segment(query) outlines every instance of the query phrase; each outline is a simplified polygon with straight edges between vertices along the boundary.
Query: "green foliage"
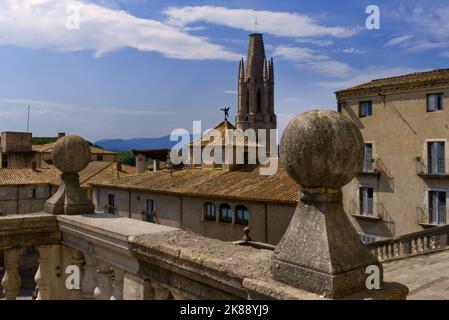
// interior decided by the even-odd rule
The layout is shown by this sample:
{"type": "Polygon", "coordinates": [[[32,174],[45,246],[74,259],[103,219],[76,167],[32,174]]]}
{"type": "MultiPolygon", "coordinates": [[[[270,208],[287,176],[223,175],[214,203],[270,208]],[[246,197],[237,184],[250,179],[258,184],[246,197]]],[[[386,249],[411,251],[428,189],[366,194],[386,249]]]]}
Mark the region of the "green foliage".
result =
{"type": "Polygon", "coordinates": [[[117,154],[116,159],[124,164],[132,166],[135,166],[135,158],[132,151],[118,151],[117,154]]]}
{"type": "Polygon", "coordinates": [[[57,141],[57,138],[55,137],[33,137],[32,140],[32,144],[35,145],[42,145],[52,143],[57,141]]]}

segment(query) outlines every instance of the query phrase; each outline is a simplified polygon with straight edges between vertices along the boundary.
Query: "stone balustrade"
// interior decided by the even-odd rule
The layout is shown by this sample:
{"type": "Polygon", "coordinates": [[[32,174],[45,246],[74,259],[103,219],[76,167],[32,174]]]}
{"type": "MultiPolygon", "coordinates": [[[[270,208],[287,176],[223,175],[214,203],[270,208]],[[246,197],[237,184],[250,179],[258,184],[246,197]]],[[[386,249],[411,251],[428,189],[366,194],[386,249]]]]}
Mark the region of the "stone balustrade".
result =
{"type": "MultiPolygon", "coordinates": [[[[90,299],[107,300],[135,299],[139,300],[166,299],[324,299],[324,297],[275,280],[272,273],[271,266],[274,251],[242,246],[204,237],[178,229],[126,218],[120,218],[106,214],[102,214],[71,216],[63,215],[56,216],[44,213],[29,215],[0,217],[0,250],[4,251],[6,271],[2,283],[5,299],[15,299],[19,290],[21,281],[17,268],[18,261],[23,247],[30,244],[36,245],[39,252],[39,266],[35,279],[38,286],[38,300],[90,299]],[[66,272],[68,266],[76,266],[80,271],[80,288],[69,289],[66,283],[71,275],[66,272]]],[[[384,298],[386,292],[398,299],[404,298],[403,286],[396,284],[386,284],[382,290],[371,292],[370,298],[384,298]]],[[[344,298],[362,299],[367,297],[366,293],[352,295],[344,298]]]]}
{"type": "Polygon", "coordinates": [[[425,230],[418,232],[401,236],[386,240],[370,243],[368,246],[372,253],[382,262],[401,259],[413,256],[431,253],[445,250],[449,248],[448,238],[449,234],[449,226],[443,226],[425,230]]]}

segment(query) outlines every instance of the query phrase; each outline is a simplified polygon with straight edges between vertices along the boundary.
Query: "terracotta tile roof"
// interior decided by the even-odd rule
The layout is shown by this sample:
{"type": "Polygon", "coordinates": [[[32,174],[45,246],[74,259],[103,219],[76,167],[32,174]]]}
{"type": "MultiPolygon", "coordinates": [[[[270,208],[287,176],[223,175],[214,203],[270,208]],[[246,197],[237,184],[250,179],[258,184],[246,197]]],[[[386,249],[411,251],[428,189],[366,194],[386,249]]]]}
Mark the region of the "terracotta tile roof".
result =
{"type": "MultiPolygon", "coordinates": [[[[0,169],[0,186],[5,185],[23,185],[46,184],[59,185],[60,181],[60,171],[53,166],[44,163],[41,168],[35,171],[30,168],[14,169],[0,169]]],[[[108,181],[117,177],[116,163],[93,161],[82,171],[80,173],[80,183],[82,187],[87,187],[92,182],[97,182],[108,181]]],[[[120,177],[124,177],[134,175],[135,171],[134,167],[122,165],[122,169],[120,172],[120,177]]]]}
{"type": "Polygon", "coordinates": [[[343,90],[336,92],[337,98],[342,98],[360,95],[375,94],[379,93],[380,94],[399,92],[403,90],[410,90],[435,87],[440,85],[445,86],[449,86],[449,69],[439,69],[434,71],[421,72],[374,80],[343,90]]]}
{"type": "Polygon", "coordinates": [[[35,171],[30,168],[16,169],[0,169],[0,185],[27,185],[48,184],[52,183],[58,175],[58,171],[54,168],[45,168],[39,169],[35,171]]]}
{"type": "MultiPolygon", "coordinates": [[[[51,153],[53,149],[53,147],[55,143],[48,143],[50,144],[38,145],[34,145],[32,146],[32,150],[39,153],[51,153]]],[[[91,153],[94,154],[115,154],[115,152],[109,150],[103,149],[93,146],[91,146],[91,153]]]]}
{"type": "Polygon", "coordinates": [[[92,186],[99,186],[123,189],[139,190],[160,193],[222,199],[228,199],[292,204],[297,203],[299,187],[288,175],[281,167],[274,176],[263,176],[259,174],[259,168],[253,166],[249,166],[240,170],[233,171],[190,169],[185,169],[171,172],[167,170],[157,172],[151,172],[144,174],[101,183],[93,183],[92,186]]]}
{"type": "MultiPolygon", "coordinates": [[[[214,137],[211,131],[208,132],[203,136],[192,143],[188,144],[188,146],[191,146],[200,141],[201,141],[201,146],[205,146],[210,144],[214,144],[225,145],[226,141],[226,135],[228,130],[237,130],[235,129],[237,128],[228,121],[226,120],[221,123],[211,130],[215,130],[219,132],[221,136],[221,141],[216,142],[215,140],[214,142],[214,137]]],[[[244,145],[256,146],[256,143],[249,143],[249,139],[246,135],[244,138],[244,145]]],[[[235,139],[234,140],[234,145],[238,145],[235,139]]]]}

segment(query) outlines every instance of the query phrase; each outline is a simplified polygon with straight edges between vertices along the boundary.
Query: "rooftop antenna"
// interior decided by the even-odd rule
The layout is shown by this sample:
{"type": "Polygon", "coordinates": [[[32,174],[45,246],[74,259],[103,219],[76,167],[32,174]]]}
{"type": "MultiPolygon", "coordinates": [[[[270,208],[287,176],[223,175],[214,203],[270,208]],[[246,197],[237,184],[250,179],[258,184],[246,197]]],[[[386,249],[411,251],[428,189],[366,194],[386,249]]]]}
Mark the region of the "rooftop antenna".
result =
{"type": "Polygon", "coordinates": [[[27,133],[29,133],[30,127],[30,106],[28,106],[27,117],[27,133]]]}
{"type": "Polygon", "coordinates": [[[259,24],[257,19],[257,15],[256,14],[255,23],[255,30],[254,28],[255,32],[256,34],[257,32],[257,27],[259,24]]]}

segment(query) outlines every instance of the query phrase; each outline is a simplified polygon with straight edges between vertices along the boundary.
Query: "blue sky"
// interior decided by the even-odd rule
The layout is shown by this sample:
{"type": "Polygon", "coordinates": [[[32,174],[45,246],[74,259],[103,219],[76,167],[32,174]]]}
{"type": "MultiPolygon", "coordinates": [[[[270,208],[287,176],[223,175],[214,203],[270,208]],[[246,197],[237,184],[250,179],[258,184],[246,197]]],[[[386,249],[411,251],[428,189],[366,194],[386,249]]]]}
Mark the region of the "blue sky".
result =
{"type": "Polygon", "coordinates": [[[281,1],[250,0],[238,1],[107,0],[87,1],[37,0],[0,0],[0,131],[26,131],[26,107],[31,104],[31,129],[35,136],[54,136],[59,131],[80,135],[91,140],[106,138],[157,137],[170,133],[176,127],[191,130],[192,120],[202,120],[204,130],[222,121],[221,106],[231,106],[233,120],[237,103],[236,90],[238,59],[246,54],[248,34],[254,31],[254,20],[258,19],[258,31],[264,33],[267,55],[275,58],[275,108],[281,130],[294,115],[313,108],[336,109],[334,91],[376,78],[432,69],[449,67],[449,4],[445,1],[281,1]],[[380,8],[381,30],[365,29],[366,7],[374,3],[380,8]],[[65,24],[75,8],[79,13],[79,29],[68,29],[65,24]]]}

